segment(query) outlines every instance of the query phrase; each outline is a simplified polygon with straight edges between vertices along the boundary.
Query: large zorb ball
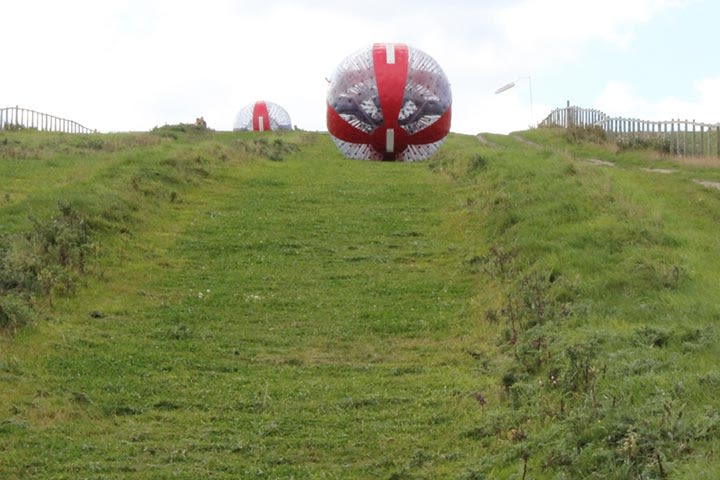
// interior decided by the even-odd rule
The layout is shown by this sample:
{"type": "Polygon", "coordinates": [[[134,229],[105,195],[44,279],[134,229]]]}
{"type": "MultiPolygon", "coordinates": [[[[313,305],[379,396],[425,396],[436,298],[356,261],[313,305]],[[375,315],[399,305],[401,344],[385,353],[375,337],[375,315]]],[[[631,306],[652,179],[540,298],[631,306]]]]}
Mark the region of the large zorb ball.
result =
{"type": "Polygon", "coordinates": [[[248,131],[287,130],[291,130],[291,121],[288,112],[278,105],[271,102],[261,101],[257,101],[246,106],[239,111],[234,122],[233,130],[248,131]]]}
{"type": "Polygon", "coordinates": [[[357,159],[412,161],[425,159],[437,151],[450,129],[451,117],[451,93],[449,83],[443,71],[433,58],[421,51],[403,44],[375,44],[346,58],[338,67],[331,79],[327,99],[327,121],[328,129],[338,147],[346,157],[357,159]]]}

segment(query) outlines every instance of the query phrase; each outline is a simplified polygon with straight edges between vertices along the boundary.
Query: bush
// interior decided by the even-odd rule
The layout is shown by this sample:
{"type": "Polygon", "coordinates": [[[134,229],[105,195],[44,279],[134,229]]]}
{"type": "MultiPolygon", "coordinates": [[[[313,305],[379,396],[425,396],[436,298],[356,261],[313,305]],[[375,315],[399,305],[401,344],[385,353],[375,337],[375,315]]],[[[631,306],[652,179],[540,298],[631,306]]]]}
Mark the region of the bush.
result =
{"type": "Polygon", "coordinates": [[[565,130],[565,137],[568,142],[575,144],[584,142],[603,143],[607,141],[607,136],[605,131],[599,127],[570,127],[565,130]]]}
{"type": "Polygon", "coordinates": [[[26,301],[16,294],[4,294],[0,293],[0,329],[13,331],[31,322],[34,318],[33,312],[29,307],[26,301]]]}
{"type": "Polygon", "coordinates": [[[27,298],[32,295],[46,295],[51,303],[54,295],[68,296],[74,293],[79,275],[85,272],[87,256],[91,246],[89,239],[89,227],[83,216],[69,204],[59,203],[60,215],[44,221],[32,219],[32,229],[24,234],[0,237],[0,329],[14,330],[29,322],[33,316],[27,298]]]}
{"type": "Polygon", "coordinates": [[[673,141],[668,137],[648,135],[649,136],[634,136],[622,137],[618,139],[617,144],[621,152],[632,150],[653,150],[662,153],[670,153],[673,149],[673,141]]]}
{"type": "Polygon", "coordinates": [[[166,125],[159,127],[154,127],[150,133],[164,138],[171,138],[175,140],[179,139],[181,136],[189,134],[201,134],[213,131],[206,127],[202,127],[196,124],[191,124],[179,123],[181,124],[166,125]]]}
{"type": "Polygon", "coordinates": [[[269,142],[263,138],[264,139],[255,140],[253,144],[253,153],[273,161],[283,161],[286,154],[294,153],[299,149],[296,145],[286,142],[279,138],[269,142]]]}

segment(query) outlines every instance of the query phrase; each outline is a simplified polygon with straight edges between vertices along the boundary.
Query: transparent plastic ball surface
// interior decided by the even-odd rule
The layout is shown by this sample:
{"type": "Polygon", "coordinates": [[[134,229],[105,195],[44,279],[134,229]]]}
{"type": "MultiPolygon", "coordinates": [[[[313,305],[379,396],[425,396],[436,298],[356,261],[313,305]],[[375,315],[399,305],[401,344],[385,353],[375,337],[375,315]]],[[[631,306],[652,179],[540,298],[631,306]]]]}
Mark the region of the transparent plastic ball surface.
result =
{"type": "Polygon", "coordinates": [[[265,101],[257,101],[242,108],[236,116],[233,128],[236,131],[245,131],[290,130],[292,129],[290,117],[286,110],[274,103],[265,101]]]}
{"type": "Polygon", "coordinates": [[[341,62],[331,79],[327,97],[327,121],[328,129],[338,147],[346,157],[356,159],[413,161],[425,159],[437,151],[450,130],[452,97],[449,82],[441,68],[433,58],[418,49],[402,44],[375,44],[351,55],[341,62]]]}

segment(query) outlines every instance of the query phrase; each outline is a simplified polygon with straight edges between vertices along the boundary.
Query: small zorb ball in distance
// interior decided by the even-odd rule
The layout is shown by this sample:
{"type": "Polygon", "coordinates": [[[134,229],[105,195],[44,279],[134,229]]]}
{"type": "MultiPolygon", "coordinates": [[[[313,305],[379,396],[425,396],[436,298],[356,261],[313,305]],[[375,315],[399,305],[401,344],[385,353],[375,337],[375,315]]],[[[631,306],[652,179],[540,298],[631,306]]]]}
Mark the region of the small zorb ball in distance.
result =
{"type": "Polygon", "coordinates": [[[242,108],[238,113],[234,123],[233,130],[238,131],[292,130],[291,121],[287,111],[278,105],[271,102],[261,101],[257,101],[242,108]]]}
{"type": "Polygon", "coordinates": [[[404,44],[375,44],[346,58],[338,67],[331,79],[327,99],[327,127],[336,144],[346,157],[356,159],[412,161],[425,159],[437,151],[450,129],[452,100],[449,83],[443,71],[433,58],[419,50],[404,44]]]}

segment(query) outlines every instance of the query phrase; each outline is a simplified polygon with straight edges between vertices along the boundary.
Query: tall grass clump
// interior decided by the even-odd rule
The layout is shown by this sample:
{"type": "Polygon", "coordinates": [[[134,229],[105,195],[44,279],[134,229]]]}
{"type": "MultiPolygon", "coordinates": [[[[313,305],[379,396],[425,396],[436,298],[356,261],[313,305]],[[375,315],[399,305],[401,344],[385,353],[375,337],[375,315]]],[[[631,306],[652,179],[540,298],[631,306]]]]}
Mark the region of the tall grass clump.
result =
{"type": "Polygon", "coordinates": [[[600,127],[582,127],[576,126],[564,129],[564,137],[569,143],[576,144],[588,142],[601,144],[607,142],[607,135],[604,129],[600,127]]]}
{"type": "Polygon", "coordinates": [[[59,213],[43,220],[31,218],[32,228],[27,232],[0,237],[0,298],[2,302],[0,318],[0,326],[14,330],[30,322],[33,317],[31,306],[38,297],[46,297],[52,305],[54,296],[68,296],[75,292],[80,276],[85,273],[87,260],[93,249],[88,224],[82,215],[70,204],[60,203],[58,207],[59,213]]]}

